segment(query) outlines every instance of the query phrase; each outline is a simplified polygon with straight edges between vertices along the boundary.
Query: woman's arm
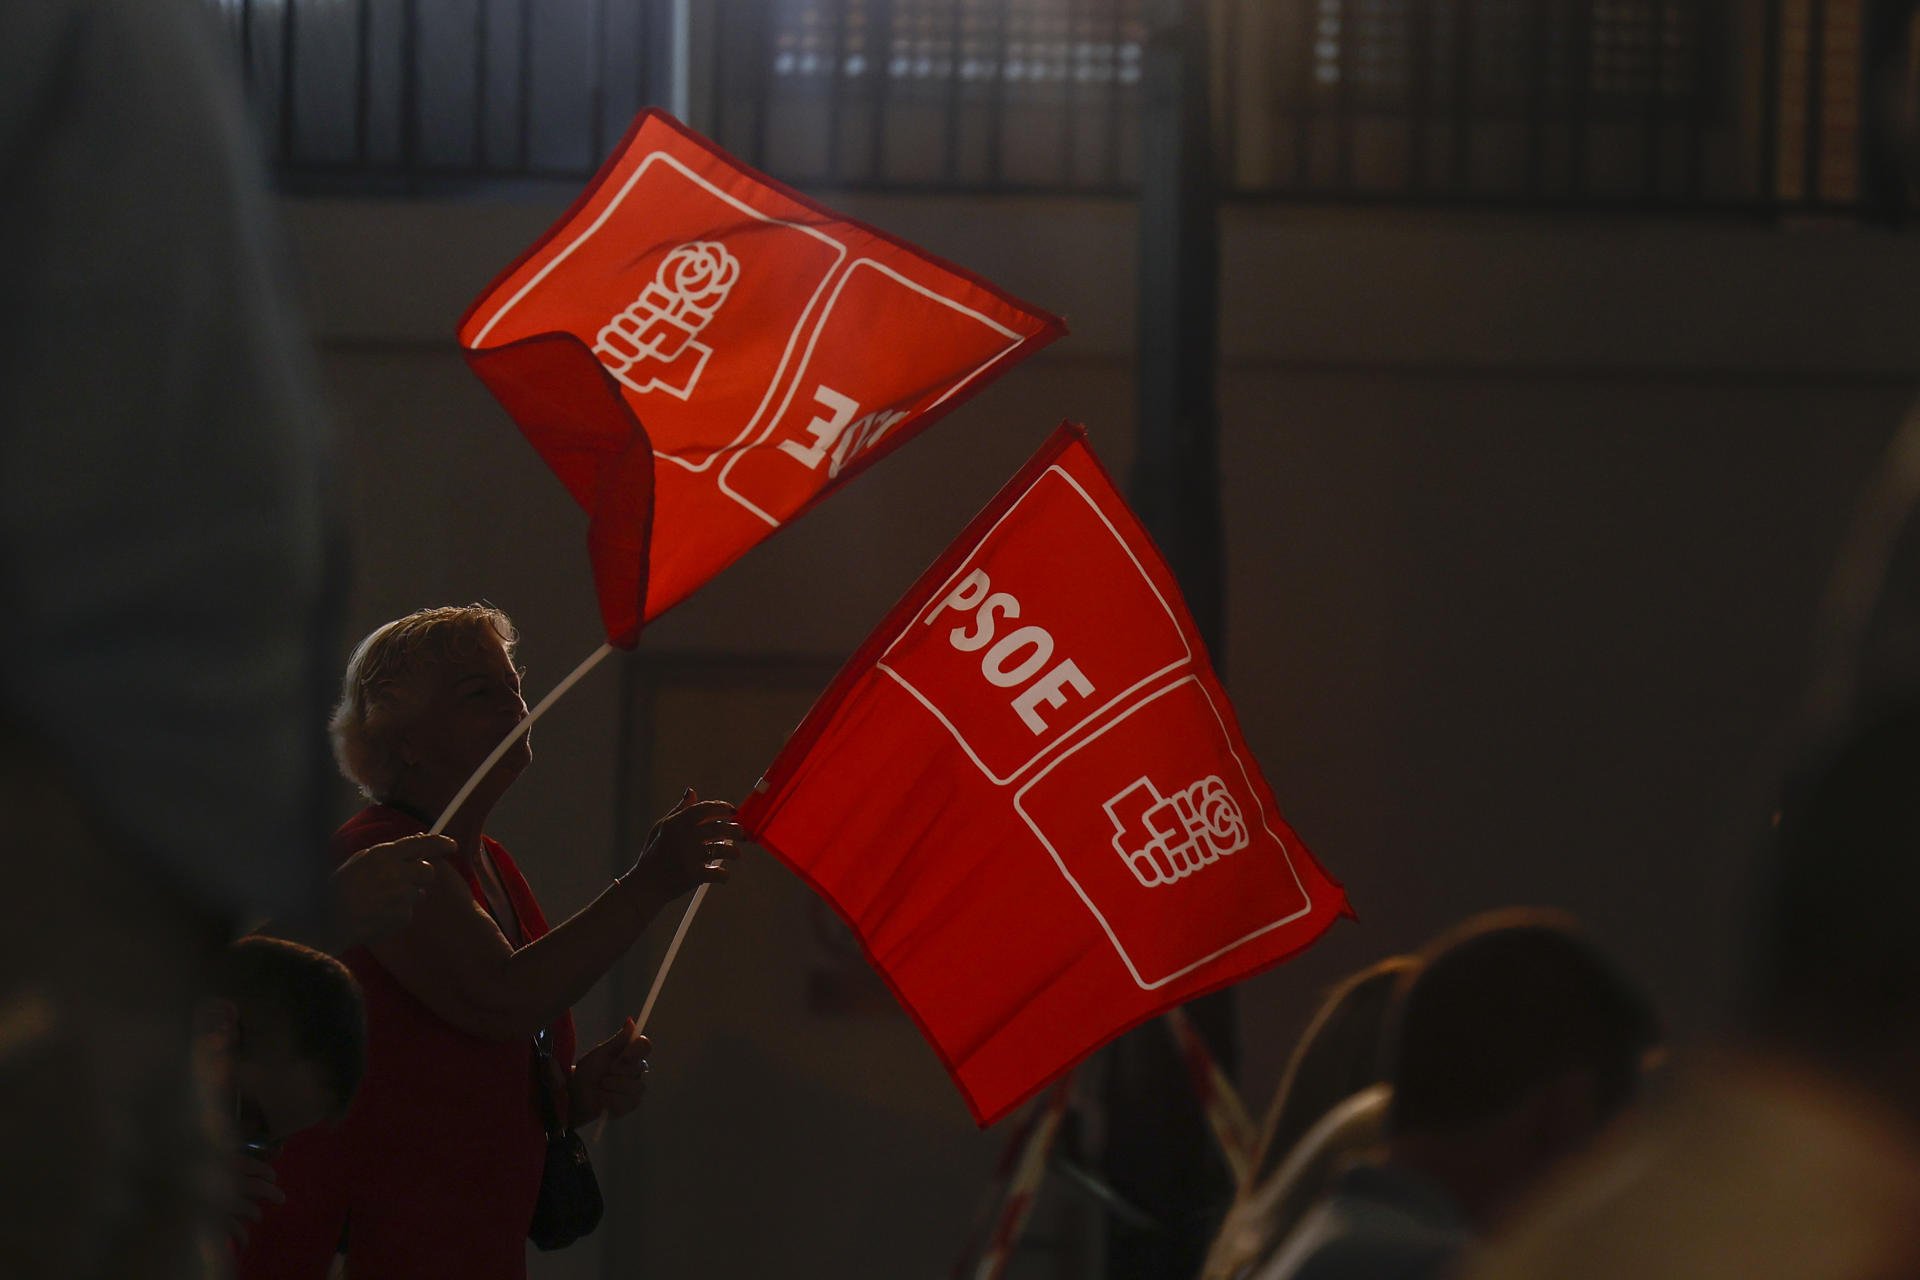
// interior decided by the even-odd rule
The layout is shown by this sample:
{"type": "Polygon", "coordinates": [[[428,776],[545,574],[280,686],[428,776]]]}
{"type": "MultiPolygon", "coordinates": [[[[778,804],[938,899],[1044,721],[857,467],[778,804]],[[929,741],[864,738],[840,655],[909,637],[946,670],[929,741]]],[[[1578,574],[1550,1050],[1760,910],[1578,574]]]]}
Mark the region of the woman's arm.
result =
{"type": "Polygon", "coordinates": [[[410,924],[396,936],[371,946],[374,954],[402,986],[443,1019],[465,1031],[487,1039],[510,1040],[528,1037],[569,1009],[630,947],[660,908],[703,881],[724,882],[740,831],[732,819],[733,805],[718,801],[688,800],[657,822],[633,867],[588,905],[538,940],[515,949],[449,865],[436,859],[434,882],[420,899],[410,924]]]}

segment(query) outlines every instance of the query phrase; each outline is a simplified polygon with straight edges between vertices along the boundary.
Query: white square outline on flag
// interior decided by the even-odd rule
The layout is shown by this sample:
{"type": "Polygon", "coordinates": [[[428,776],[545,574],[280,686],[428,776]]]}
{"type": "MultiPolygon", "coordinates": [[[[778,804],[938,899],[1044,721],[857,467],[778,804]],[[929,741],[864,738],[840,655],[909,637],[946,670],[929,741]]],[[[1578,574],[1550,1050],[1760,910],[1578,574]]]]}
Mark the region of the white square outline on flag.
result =
{"type": "Polygon", "coordinates": [[[1155,990],[1269,932],[1300,918],[1312,910],[1312,899],[1297,871],[1285,841],[1273,830],[1245,760],[1236,748],[1210,692],[1195,674],[1188,674],[1153,692],[1059,754],[1031,778],[1014,794],[1013,807],[1050,855],[1058,869],[1095,918],[1138,987],[1147,991],[1155,990]],[[1303,899],[1303,906],[1297,911],[1262,926],[1179,969],[1151,982],[1145,980],[1101,911],[1068,868],[1053,845],[1021,803],[1028,792],[1069,757],[1107,733],[1155,701],[1189,683],[1198,687],[1221,731],[1222,738],[1241,773],[1249,795],[1260,808],[1261,824],[1277,845],[1303,899]]]}
{"type": "MultiPolygon", "coordinates": [[[[1011,344],[958,380],[940,397],[914,415],[915,419],[925,416],[1014,351],[1026,340],[1018,331],[1006,327],[982,313],[946,297],[872,258],[856,258],[838,277],[831,296],[814,325],[798,367],[788,384],[780,405],[747,449],[764,447],[807,378],[814,350],[846,285],[862,267],[868,267],[941,304],[970,317],[1004,337],[1011,339],[1011,344]]],[[[727,483],[731,470],[746,456],[744,450],[735,452],[717,477],[721,492],[775,529],[784,523],[757,506],[727,483]]],[[[889,407],[861,404],[863,414],[889,407]]],[[[815,487],[814,495],[833,482],[831,476],[815,487]]],[[[761,422],[760,414],[755,414],[755,425],[761,422]]]]}
{"type": "Polygon", "coordinates": [[[897,682],[944,726],[983,775],[996,786],[1005,786],[1034,766],[1036,762],[1071,739],[1073,735],[1147,685],[1192,663],[1194,653],[1176,614],[1107,515],[1070,473],[1057,464],[1049,466],[979,539],[979,543],[935,592],[934,601],[943,600],[950,585],[964,574],[1001,525],[1031,497],[1043,477],[1057,473],[1084,501],[1136,568],[1145,584],[1167,615],[1186,656],[1141,678],[1076,721],[1003,778],[987,767],[963,735],[941,710],[905,677],[884,661],[914,627],[921,624],[929,611],[922,611],[890,642],[874,665],[897,682]]]}
{"type": "Polygon", "coordinates": [[[741,445],[759,426],[792,361],[795,346],[826,289],[841,272],[842,264],[851,250],[844,243],[809,225],[777,218],[756,209],[710,183],[669,152],[658,150],[648,153],[592,224],[552,259],[497,310],[475,336],[470,349],[477,350],[500,320],[582,244],[598,233],[656,161],[662,162],[717,198],[760,221],[800,231],[834,248],[835,258],[821,278],[790,332],[785,348],[754,415],[729,444],[714,448],[705,459],[695,464],[670,453],[654,450],[654,458],[670,462],[696,474],[708,470],[717,458],[741,445]]]}

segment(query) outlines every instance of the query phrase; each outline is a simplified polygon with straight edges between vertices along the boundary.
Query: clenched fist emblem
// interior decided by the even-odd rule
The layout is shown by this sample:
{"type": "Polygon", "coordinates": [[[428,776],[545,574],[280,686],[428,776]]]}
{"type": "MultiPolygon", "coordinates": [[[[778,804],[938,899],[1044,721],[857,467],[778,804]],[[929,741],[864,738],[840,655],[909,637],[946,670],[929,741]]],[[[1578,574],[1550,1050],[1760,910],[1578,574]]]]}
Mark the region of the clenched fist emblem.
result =
{"type": "Polygon", "coordinates": [[[1143,776],[1103,805],[1114,827],[1113,847],[1143,887],[1171,884],[1247,846],[1250,837],[1241,809],[1218,776],[1209,776],[1164,798],[1151,781],[1143,776]]]}
{"type": "Polygon", "coordinates": [[[593,351],[616,378],[639,394],[662,391],[684,400],[690,395],[712,353],[712,348],[696,339],[725,301],[740,276],[739,262],[721,243],[698,240],[681,246],[668,255],[634,303],[611,319],[599,332],[593,351]]]}

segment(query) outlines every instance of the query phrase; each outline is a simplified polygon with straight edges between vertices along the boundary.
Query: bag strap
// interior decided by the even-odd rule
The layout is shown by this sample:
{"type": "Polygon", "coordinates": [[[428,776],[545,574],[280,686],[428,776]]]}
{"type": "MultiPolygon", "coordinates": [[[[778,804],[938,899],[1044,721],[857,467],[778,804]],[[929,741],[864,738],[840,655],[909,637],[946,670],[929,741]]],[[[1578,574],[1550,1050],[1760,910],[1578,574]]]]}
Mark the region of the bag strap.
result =
{"type": "Polygon", "coordinates": [[[558,1137],[563,1131],[558,1118],[558,1110],[553,1094],[551,1079],[552,1054],[548,1041],[550,1033],[548,1028],[543,1028],[532,1036],[533,1071],[543,1125],[549,1138],[558,1137]]]}

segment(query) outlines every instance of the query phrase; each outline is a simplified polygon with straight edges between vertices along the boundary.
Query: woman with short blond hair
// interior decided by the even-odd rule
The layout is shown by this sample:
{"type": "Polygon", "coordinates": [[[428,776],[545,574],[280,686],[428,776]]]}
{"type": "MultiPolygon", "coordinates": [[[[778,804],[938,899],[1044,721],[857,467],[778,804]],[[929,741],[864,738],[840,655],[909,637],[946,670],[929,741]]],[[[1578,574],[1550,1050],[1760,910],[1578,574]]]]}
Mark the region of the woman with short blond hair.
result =
{"type": "MultiPolygon", "coordinates": [[[[367,1276],[459,1275],[465,1280],[523,1280],[525,1244],[547,1146],[535,1072],[545,1076],[565,1126],[575,1127],[638,1105],[646,1044],[629,1022],[576,1061],[571,1007],[620,958],[662,906],[704,881],[724,881],[739,833],[730,804],[687,796],[656,824],[632,867],[583,909],[551,929],[510,854],[482,831],[488,814],[532,758],[525,733],[487,772],[445,827],[448,850],[404,931],[343,956],[366,992],[369,1066],[359,1094],[341,1126],[300,1135],[274,1163],[288,1201],[267,1209],[240,1259],[240,1276],[322,1280],[337,1248],[346,1250],[349,1274],[367,1276]],[[536,1033],[551,1047],[550,1065],[535,1057],[536,1033]]],[[[372,802],[335,834],[334,857],[427,829],[491,750],[528,716],[513,655],[518,633],[500,610],[479,604],[421,610],[376,628],[351,655],[331,728],[341,769],[372,802]]]]}

